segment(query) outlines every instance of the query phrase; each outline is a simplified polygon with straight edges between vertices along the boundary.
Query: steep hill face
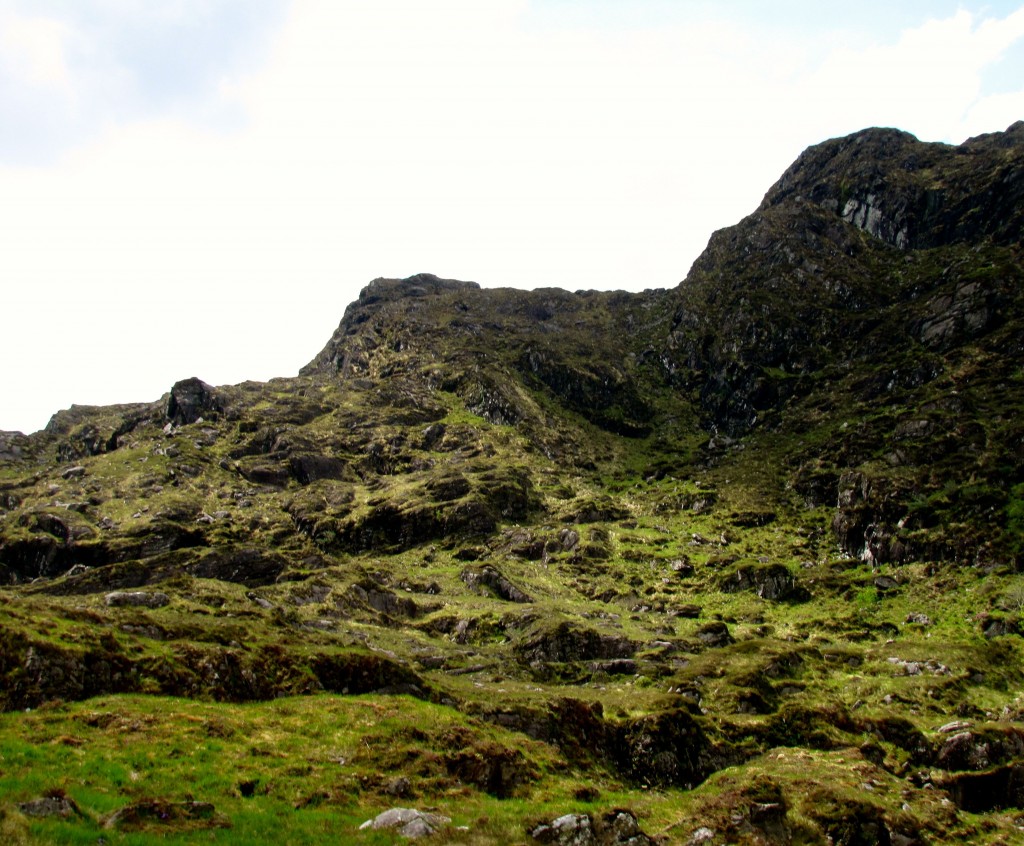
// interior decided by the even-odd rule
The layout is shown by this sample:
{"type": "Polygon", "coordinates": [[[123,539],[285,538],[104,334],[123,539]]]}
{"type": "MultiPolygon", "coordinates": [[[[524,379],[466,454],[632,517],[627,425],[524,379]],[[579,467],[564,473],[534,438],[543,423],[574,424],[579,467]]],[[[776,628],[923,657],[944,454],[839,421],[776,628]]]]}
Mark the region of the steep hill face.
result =
{"type": "MultiPolygon", "coordinates": [[[[413,799],[477,824],[445,836],[470,842],[568,842],[586,822],[591,842],[622,843],[608,809],[628,805],[665,842],[1000,842],[1015,835],[1022,793],[1020,558],[1024,547],[1024,288],[1020,258],[1024,124],[953,147],[922,143],[903,132],[872,129],[808,149],[741,223],[719,232],[676,290],[637,293],[494,289],[428,275],[372,282],[348,308],[326,348],[294,378],[216,387],[186,378],[156,403],[63,410],[37,435],[0,434],[0,703],[9,713],[0,736],[72,736],[98,695],[115,711],[162,713],[171,725],[186,705],[147,694],[241,703],[320,693],[340,725],[360,724],[360,707],[401,715],[388,731],[368,729],[345,777],[253,759],[241,725],[221,749],[244,790],[229,779],[205,798],[230,816],[251,814],[254,801],[299,841],[326,822],[295,811],[297,794],[334,809],[338,834],[353,835],[339,820],[413,799]],[[572,831],[539,822],[553,810],[577,812],[572,831]],[[48,703],[50,717],[16,714],[48,703]],[[409,732],[425,719],[448,728],[409,732]]],[[[28,791],[58,788],[81,805],[94,801],[90,757],[115,754],[92,735],[61,782],[29,788],[43,752],[10,752],[11,776],[0,776],[0,803],[29,801],[28,791]]],[[[139,763],[145,794],[178,801],[181,786],[139,763]]],[[[285,720],[261,704],[245,720],[285,720]]],[[[199,823],[176,810],[182,838],[199,823]]],[[[128,803],[132,788],[107,786],[128,803]]]]}

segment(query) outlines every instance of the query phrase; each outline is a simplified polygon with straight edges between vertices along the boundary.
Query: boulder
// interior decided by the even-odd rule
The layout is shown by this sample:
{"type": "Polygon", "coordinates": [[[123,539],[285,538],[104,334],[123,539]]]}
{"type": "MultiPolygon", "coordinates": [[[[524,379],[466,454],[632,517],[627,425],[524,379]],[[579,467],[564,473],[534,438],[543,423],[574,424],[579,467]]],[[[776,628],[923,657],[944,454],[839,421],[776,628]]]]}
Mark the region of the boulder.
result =
{"type": "Polygon", "coordinates": [[[223,409],[212,387],[199,379],[194,377],[176,382],[170,392],[166,408],[166,419],[176,426],[194,423],[202,417],[210,417],[221,412],[223,409]]]}
{"type": "Polygon", "coordinates": [[[395,807],[385,811],[360,825],[360,830],[371,830],[390,829],[402,836],[410,839],[432,835],[438,832],[451,822],[450,818],[439,814],[420,811],[416,809],[400,808],[395,807]]]}
{"type": "Polygon", "coordinates": [[[728,645],[734,642],[733,638],[726,623],[719,621],[712,621],[700,627],[696,633],[697,638],[706,646],[711,647],[719,647],[728,645]]]}

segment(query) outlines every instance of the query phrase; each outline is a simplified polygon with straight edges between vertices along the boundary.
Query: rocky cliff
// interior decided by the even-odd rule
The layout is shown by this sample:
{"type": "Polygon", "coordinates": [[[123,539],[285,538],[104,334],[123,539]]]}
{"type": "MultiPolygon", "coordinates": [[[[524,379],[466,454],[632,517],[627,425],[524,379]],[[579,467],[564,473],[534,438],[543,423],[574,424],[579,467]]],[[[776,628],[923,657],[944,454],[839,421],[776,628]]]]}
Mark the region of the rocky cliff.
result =
{"type": "MultiPolygon", "coordinates": [[[[493,289],[427,275],[369,283],[324,348],[296,377],[221,387],[185,378],[156,403],[63,410],[36,436],[0,433],[0,705],[10,713],[0,735],[33,731],[14,712],[47,706],[66,737],[101,696],[120,710],[178,712],[187,700],[269,703],[282,696],[322,697],[345,723],[358,708],[430,710],[446,731],[363,733],[383,745],[361,757],[345,788],[325,786],[318,764],[298,776],[262,762],[260,799],[237,787],[206,797],[231,818],[293,801],[275,783],[353,815],[404,797],[495,820],[445,835],[470,842],[649,842],[636,823],[666,842],[1010,842],[1024,801],[1020,674],[1024,535],[1024,309],[1021,254],[1024,123],[953,146],[922,143],[902,131],[873,129],[811,147],[787,170],[750,217],[718,233],[677,289],[642,293],[493,289]],[[572,815],[540,820],[554,805],[572,815]],[[629,823],[611,811],[629,804],[629,823]]],[[[58,786],[80,806],[94,801],[92,775],[74,770],[58,786]]],[[[0,802],[28,800],[27,769],[0,779],[0,802]]],[[[166,807],[183,831],[200,823],[176,805],[166,807]]],[[[113,755],[94,737],[78,757],[113,755]]],[[[299,840],[316,820],[289,816],[299,840]]],[[[102,788],[130,800],[134,791],[112,784],[102,788]]]]}

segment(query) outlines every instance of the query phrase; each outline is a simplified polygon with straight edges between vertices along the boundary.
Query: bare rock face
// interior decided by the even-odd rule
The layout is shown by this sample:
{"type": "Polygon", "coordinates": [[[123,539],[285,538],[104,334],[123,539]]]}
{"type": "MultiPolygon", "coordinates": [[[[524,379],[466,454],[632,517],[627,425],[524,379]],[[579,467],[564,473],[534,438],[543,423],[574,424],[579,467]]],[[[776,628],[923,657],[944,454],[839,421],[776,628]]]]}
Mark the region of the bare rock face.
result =
{"type": "Polygon", "coordinates": [[[762,210],[799,195],[813,201],[875,237],[898,248],[927,247],[964,240],[991,239],[998,243],[1013,243],[1021,238],[1021,201],[1024,196],[1024,170],[1020,168],[1024,122],[1015,123],[1004,132],[974,137],[959,147],[918,141],[912,134],[892,129],[869,129],[811,147],[801,155],[766,195],[762,210]],[[936,181],[936,171],[945,177],[936,181]]]}
{"type": "Polygon", "coordinates": [[[709,743],[703,730],[692,714],[685,710],[673,710],[629,721],[619,728],[615,754],[619,771],[638,784],[666,787],[682,787],[688,789],[702,782],[711,770],[708,763],[709,743]]]}

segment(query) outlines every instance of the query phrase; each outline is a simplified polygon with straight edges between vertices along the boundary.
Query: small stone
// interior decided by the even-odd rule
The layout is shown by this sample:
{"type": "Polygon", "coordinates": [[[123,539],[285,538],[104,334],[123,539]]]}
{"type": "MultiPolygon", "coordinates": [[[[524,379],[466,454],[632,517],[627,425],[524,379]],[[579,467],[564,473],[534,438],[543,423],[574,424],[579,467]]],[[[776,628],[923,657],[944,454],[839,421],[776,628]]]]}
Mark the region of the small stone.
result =
{"type": "Polygon", "coordinates": [[[687,846],[699,846],[702,844],[708,843],[714,839],[715,835],[715,831],[707,827],[701,827],[693,832],[687,842],[687,846]]]}
{"type": "Polygon", "coordinates": [[[384,787],[384,792],[391,796],[402,797],[410,796],[411,790],[411,785],[408,778],[402,776],[391,779],[384,787]]]}

